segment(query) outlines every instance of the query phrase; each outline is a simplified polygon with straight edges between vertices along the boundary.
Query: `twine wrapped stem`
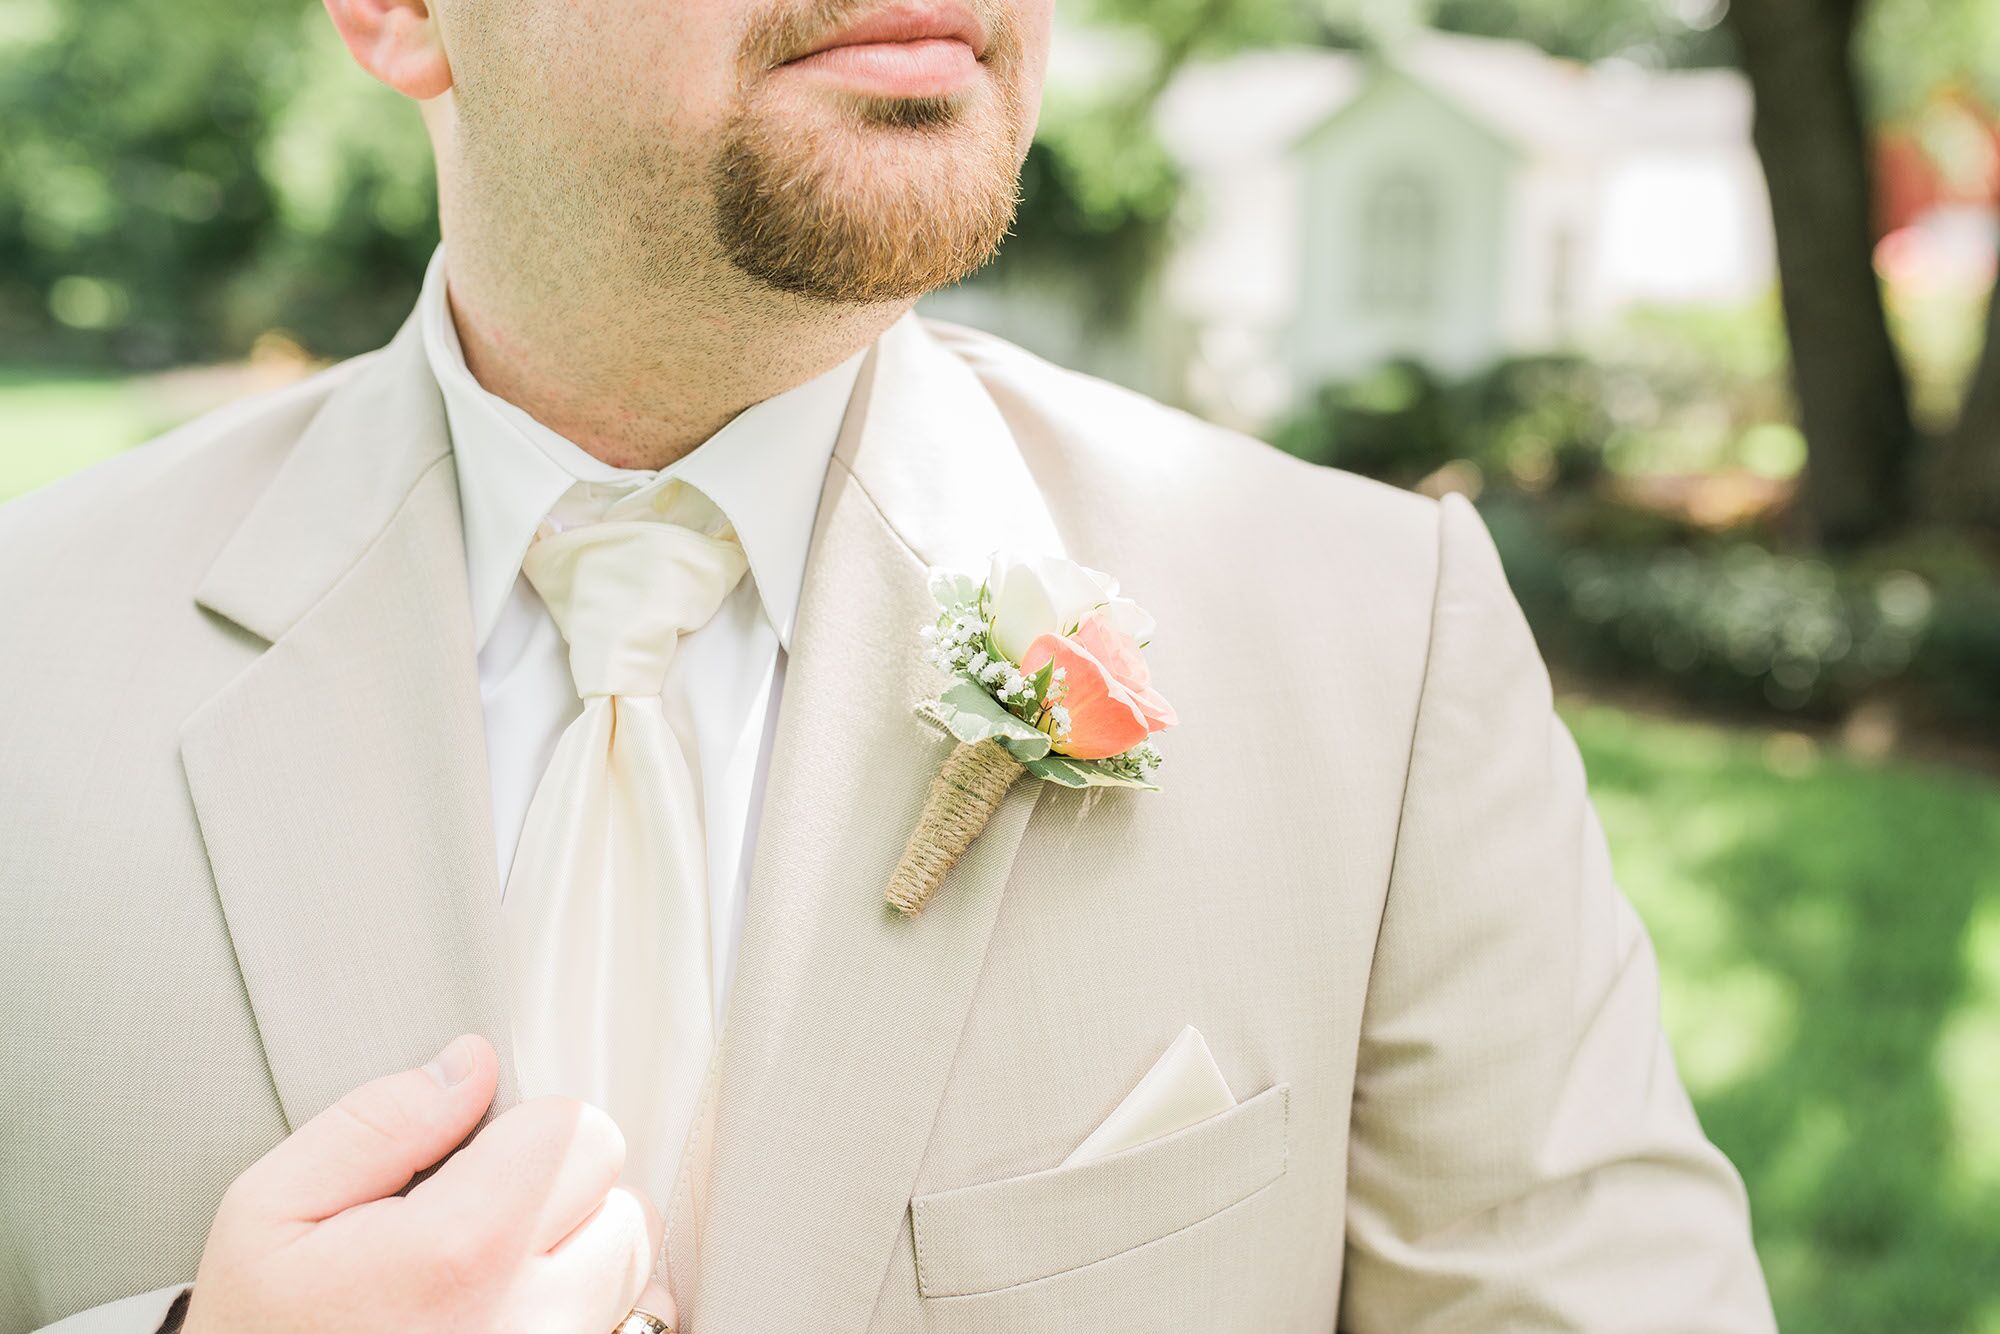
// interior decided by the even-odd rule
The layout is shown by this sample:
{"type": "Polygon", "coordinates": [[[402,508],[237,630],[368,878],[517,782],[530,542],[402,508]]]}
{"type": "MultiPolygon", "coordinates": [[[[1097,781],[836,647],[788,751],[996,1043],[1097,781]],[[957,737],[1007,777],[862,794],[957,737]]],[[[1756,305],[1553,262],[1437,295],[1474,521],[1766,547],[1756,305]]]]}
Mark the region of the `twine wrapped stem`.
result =
{"type": "Polygon", "coordinates": [[[886,888],[887,904],[906,916],[916,916],[995,812],[1015,781],[1025,773],[1022,764],[991,738],[975,743],[960,743],[948,756],[930,786],[919,821],[886,888]]]}

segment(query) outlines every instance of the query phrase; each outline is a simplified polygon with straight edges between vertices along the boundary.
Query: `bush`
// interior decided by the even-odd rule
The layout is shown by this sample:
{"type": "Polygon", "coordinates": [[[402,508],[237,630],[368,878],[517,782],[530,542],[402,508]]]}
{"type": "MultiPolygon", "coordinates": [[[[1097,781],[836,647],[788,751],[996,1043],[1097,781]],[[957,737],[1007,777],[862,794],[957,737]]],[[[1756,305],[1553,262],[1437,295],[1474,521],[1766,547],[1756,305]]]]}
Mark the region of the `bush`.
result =
{"type": "Polygon", "coordinates": [[[1424,365],[1398,361],[1357,380],[1322,385],[1302,409],[1272,432],[1273,443],[1300,458],[1408,487],[1447,462],[1467,456],[1465,422],[1457,419],[1446,385],[1424,365]]]}
{"type": "Polygon", "coordinates": [[[11,360],[147,368],[241,355],[274,323],[316,353],[338,356],[378,345],[401,317],[437,234],[428,142],[412,106],[356,69],[319,6],[300,0],[216,0],[197,6],[142,6],[127,0],[68,0],[29,5],[0,65],[0,354],[11,360]]]}
{"type": "Polygon", "coordinates": [[[1296,414],[1274,430],[1273,441],[1295,455],[1395,484],[1409,486],[1454,460],[1469,460],[1486,470],[1536,488],[1582,482],[1597,476],[1616,427],[1605,405],[1613,399],[1612,372],[1577,356],[1541,356],[1504,361],[1478,375],[1453,383],[1416,361],[1393,362],[1356,380],[1323,384],[1296,414]]]}
{"type": "Polygon", "coordinates": [[[1562,570],[1568,610],[1624,655],[1697,683],[1703,691],[1730,695],[1751,684],[1775,708],[1821,714],[1836,710],[1907,669],[1926,624],[1931,595],[1916,575],[1892,575],[1872,584],[1843,578],[1822,561],[1781,555],[1744,542],[1704,553],[1676,547],[1647,555],[1572,553],[1562,570]]]}
{"type": "Polygon", "coordinates": [[[2000,582],[1976,551],[1948,542],[1927,551],[1886,549],[1841,562],[1785,554],[1744,539],[1689,540],[1656,548],[1614,543],[1568,546],[1557,536],[1556,507],[1515,500],[1490,501],[1485,512],[1513,586],[1550,661],[1587,677],[1647,680],[1703,704],[1832,720],[1877,694],[1894,694],[1912,720],[1962,737],[2000,741],[2000,582]]]}
{"type": "Polygon", "coordinates": [[[1944,727],[1963,730],[1967,735],[2000,740],[2000,586],[1968,584],[1946,586],[1941,592],[1911,668],[1911,679],[1920,687],[1929,721],[1944,727]]]}
{"type": "Polygon", "coordinates": [[[1691,475],[1734,469],[1781,480],[1798,474],[1805,446],[1794,424],[1781,319],[1774,298],[1740,306],[1634,310],[1592,342],[1592,356],[1560,353],[1509,358],[1465,379],[1449,380],[1414,362],[1395,363],[1351,381],[1322,384],[1274,434],[1277,443],[1303,457],[1405,485],[1456,459],[1473,462],[1489,475],[1532,493],[1591,480],[1608,470],[1624,475],[1691,475]]]}

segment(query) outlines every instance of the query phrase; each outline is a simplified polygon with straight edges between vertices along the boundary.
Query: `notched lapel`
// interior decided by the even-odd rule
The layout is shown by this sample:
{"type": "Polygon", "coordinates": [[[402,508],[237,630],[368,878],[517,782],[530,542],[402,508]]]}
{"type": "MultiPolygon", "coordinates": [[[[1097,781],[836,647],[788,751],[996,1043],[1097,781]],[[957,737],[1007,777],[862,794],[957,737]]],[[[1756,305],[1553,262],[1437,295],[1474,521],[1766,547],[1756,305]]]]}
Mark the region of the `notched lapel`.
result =
{"type": "Polygon", "coordinates": [[[514,1097],[497,966],[497,886],[481,714],[455,480],[443,416],[412,322],[371,364],[334,390],[203,583],[199,601],[274,643],[182,725],[182,758],[227,923],[284,1112],[294,1128],[361,1081],[423,1061],[460,1031],[486,1033],[502,1051],[502,1108],[514,1097]]]}
{"type": "Polygon", "coordinates": [[[930,562],[977,570],[998,545],[1061,552],[1046,510],[994,405],[967,368],[908,318],[881,339],[863,371],[822,499],[767,784],[741,956],[714,1076],[712,1120],[693,1153],[706,1198],[679,1200],[668,1234],[677,1297],[692,1326],[710,1334],[788,1329],[864,1329],[884,1279],[983,964],[1004,888],[1040,790],[1020,783],[920,917],[906,920],[885,907],[883,891],[949,742],[918,722],[912,706],[942,683],[918,656],[915,630],[936,614],[925,583],[930,562]]]}

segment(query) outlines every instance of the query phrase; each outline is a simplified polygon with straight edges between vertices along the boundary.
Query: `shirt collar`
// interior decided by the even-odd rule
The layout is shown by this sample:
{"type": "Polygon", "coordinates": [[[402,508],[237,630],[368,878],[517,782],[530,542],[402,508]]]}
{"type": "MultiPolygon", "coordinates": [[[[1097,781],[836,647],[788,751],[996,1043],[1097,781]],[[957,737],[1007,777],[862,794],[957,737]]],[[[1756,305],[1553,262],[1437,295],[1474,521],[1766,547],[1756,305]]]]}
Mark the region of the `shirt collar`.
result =
{"type": "Polygon", "coordinates": [[[704,493],[737,531],[767,618],[788,652],[809,545],[825,475],[865,349],[812,379],[743,410],[713,436],[663,470],[623,469],[605,463],[477,382],[467,367],[447,300],[443,244],[430,260],[418,302],[425,352],[444,399],[460,495],[477,648],[485,648],[539,524],[559,499],[580,482],[640,490],[673,477],[704,493]]]}

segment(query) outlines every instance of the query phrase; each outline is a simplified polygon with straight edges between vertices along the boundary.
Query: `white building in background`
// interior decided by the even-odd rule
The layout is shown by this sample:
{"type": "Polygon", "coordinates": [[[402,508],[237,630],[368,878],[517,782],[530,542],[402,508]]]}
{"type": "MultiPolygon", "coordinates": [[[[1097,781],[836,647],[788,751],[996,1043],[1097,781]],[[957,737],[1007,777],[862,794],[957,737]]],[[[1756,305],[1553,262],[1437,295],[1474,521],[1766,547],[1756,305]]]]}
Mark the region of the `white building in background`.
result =
{"type": "Polygon", "coordinates": [[[1734,71],[1658,72],[1623,64],[1580,66],[1521,43],[1425,33],[1380,56],[1311,49],[1261,51],[1184,69],[1158,102],[1156,128],[1190,180],[1183,229],[1146,305],[1145,327],[1110,340],[1081,330],[1062,291],[973,285],[927,299],[926,312],[977,324],[1226,421],[1262,427],[1314,385],[1408,357],[1452,375],[1473,372],[1502,357],[1577,346],[1635,304],[1730,304],[1762,296],[1776,279],[1768,206],[1750,136],[1751,96],[1734,71]]]}

